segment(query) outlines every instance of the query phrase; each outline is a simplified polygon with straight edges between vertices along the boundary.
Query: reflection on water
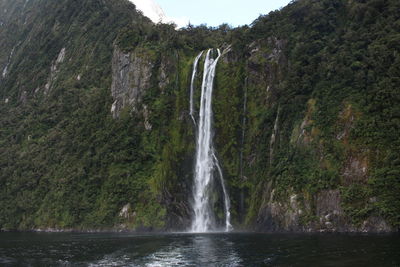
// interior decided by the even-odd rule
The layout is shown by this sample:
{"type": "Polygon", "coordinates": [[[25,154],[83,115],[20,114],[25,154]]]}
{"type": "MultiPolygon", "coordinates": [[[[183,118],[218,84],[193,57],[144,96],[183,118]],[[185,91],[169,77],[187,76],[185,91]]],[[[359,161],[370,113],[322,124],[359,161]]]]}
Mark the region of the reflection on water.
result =
{"type": "Polygon", "coordinates": [[[233,243],[226,238],[216,239],[211,235],[203,234],[204,235],[192,236],[185,242],[184,240],[177,241],[172,243],[165,248],[146,257],[140,263],[150,267],[163,266],[201,265],[204,266],[209,265],[232,266],[240,266],[241,261],[234,249],[233,243]]]}
{"type": "Polygon", "coordinates": [[[151,267],[166,266],[375,266],[400,266],[400,240],[399,235],[348,235],[332,234],[328,235],[314,234],[303,235],[289,234],[240,234],[236,233],[222,234],[160,234],[144,235],[122,234],[69,234],[55,233],[51,234],[41,233],[0,233],[0,266],[147,266],[151,267]]]}

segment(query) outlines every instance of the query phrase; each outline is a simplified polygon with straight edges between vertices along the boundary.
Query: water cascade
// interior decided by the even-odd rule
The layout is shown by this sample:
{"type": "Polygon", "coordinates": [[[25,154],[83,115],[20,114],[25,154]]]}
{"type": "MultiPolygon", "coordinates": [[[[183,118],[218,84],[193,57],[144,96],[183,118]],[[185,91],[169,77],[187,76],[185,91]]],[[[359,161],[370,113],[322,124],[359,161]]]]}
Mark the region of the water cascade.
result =
{"type": "Polygon", "coordinates": [[[190,89],[190,115],[195,125],[196,125],[196,122],[194,116],[194,100],[193,102],[194,94],[194,84],[197,71],[197,68],[199,60],[201,57],[204,51],[202,51],[195,59],[193,66],[193,70],[192,75],[190,89]]]}
{"type": "MultiPolygon", "coordinates": [[[[225,223],[224,230],[229,231],[232,227],[230,223],[230,202],[223,177],[222,170],[218,161],[213,144],[212,137],[213,133],[212,122],[212,96],[216,67],[221,55],[219,48],[217,58],[212,59],[212,49],[209,49],[205,57],[204,70],[201,91],[199,118],[197,126],[196,155],[193,195],[193,206],[194,216],[191,229],[192,232],[206,232],[216,230],[216,226],[214,214],[211,202],[210,195],[214,188],[214,177],[215,171],[219,175],[224,201],[225,223]]],[[[196,66],[202,54],[201,52],[195,59],[191,86],[191,94],[190,113],[194,122],[193,109],[193,93],[194,89],[193,85],[197,69],[196,66]]]]}

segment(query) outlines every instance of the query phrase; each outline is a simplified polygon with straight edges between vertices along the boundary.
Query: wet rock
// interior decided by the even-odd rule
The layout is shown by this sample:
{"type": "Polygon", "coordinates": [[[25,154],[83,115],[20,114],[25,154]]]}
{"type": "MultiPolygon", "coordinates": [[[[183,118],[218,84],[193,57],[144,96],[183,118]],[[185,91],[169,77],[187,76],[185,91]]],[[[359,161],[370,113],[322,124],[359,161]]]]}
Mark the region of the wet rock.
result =
{"type": "Polygon", "coordinates": [[[139,110],[139,105],[145,92],[150,88],[152,71],[154,64],[150,56],[145,53],[134,52],[132,53],[124,53],[115,46],[112,63],[112,80],[111,91],[114,102],[111,109],[112,114],[114,118],[118,118],[121,111],[124,107],[129,106],[135,111],[139,110]]]}
{"type": "Polygon", "coordinates": [[[143,109],[144,123],[145,128],[147,131],[151,131],[152,130],[152,126],[149,119],[150,116],[149,111],[147,105],[143,105],[143,109]]]}
{"type": "Polygon", "coordinates": [[[123,207],[119,213],[119,216],[127,220],[129,220],[133,219],[136,215],[136,213],[132,211],[131,204],[127,203],[129,204],[127,204],[123,207]]]}
{"type": "Polygon", "coordinates": [[[360,151],[358,153],[354,152],[350,152],[349,154],[343,170],[342,173],[343,179],[344,177],[345,184],[351,184],[355,182],[361,182],[366,180],[367,179],[368,171],[368,156],[364,153],[360,151]]]}
{"type": "Polygon", "coordinates": [[[279,120],[280,110],[278,107],[278,110],[275,121],[272,134],[270,140],[270,149],[269,153],[270,159],[270,164],[272,163],[273,159],[274,146],[275,144],[276,138],[278,134],[279,126],[279,120]]]}
{"type": "Polygon", "coordinates": [[[161,92],[164,92],[168,84],[170,83],[169,78],[167,71],[168,71],[168,66],[167,59],[165,59],[161,61],[160,72],[159,70],[158,81],[159,81],[158,85],[161,90],[161,92]]]}
{"type": "Polygon", "coordinates": [[[272,190],[269,195],[269,199],[267,203],[264,204],[260,210],[257,220],[260,230],[269,231],[305,231],[304,227],[301,223],[301,217],[305,211],[300,207],[305,206],[305,205],[299,201],[299,196],[296,194],[292,194],[289,198],[287,202],[281,202],[274,200],[275,190],[272,190]]]}
{"type": "Polygon", "coordinates": [[[23,104],[27,104],[26,103],[28,99],[28,96],[27,91],[23,91],[21,94],[20,98],[19,99],[23,104]]]}
{"type": "Polygon", "coordinates": [[[336,231],[341,229],[344,230],[347,228],[348,224],[342,209],[341,204],[341,196],[339,190],[324,190],[319,192],[316,199],[316,215],[319,219],[320,224],[315,226],[321,231],[336,231]]]}
{"type": "Polygon", "coordinates": [[[248,86],[250,87],[254,86],[258,87],[262,86],[265,87],[266,93],[266,97],[265,101],[267,106],[271,106],[275,104],[275,99],[278,92],[280,78],[284,75],[288,62],[283,50],[286,44],[285,41],[273,37],[271,37],[266,40],[253,41],[247,48],[250,52],[247,65],[248,73],[248,86]]]}
{"type": "Polygon", "coordinates": [[[336,134],[336,139],[339,140],[343,141],[344,143],[348,143],[348,139],[350,135],[350,131],[355,127],[355,122],[356,118],[360,115],[356,112],[355,112],[351,104],[345,104],[345,106],[343,110],[339,113],[338,127],[338,131],[336,134]]]}
{"type": "Polygon", "coordinates": [[[340,204],[341,199],[340,196],[340,191],[338,190],[325,190],[318,193],[317,198],[317,205],[316,210],[317,216],[328,216],[329,219],[332,215],[337,215],[342,214],[342,210],[340,204]]]}
{"type": "Polygon", "coordinates": [[[314,99],[310,99],[307,103],[307,111],[305,116],[303,120],[300,125],[294,127],[291,138],[291,143],[297,145],[302,145],[307,146],[311,144],[315,139],[318,133],[318,130],[314,127],[313,126],[314,121],[312,120],[312,116],[315,110],[316,100],[314,99]]]}
{"type": "Polygon", "coordinates": [[[380,217],[374,216],[372,216],[370,217],[362,223],[361,230],[363,232],[375,232],[379,233],[390,232],[394,231],[384,219],[380,217]]]}
{"type": "Polygon", "coordinates": [[[54,62],[52,64],[50,68],[50,73],[46,85],[45,83],[45,87],[44,94],[47,95],[51,91],[51,87],[57,78],[58,74],[60,70],[60,64],[64,62],[66,54],[66,48],[62,48],[54,62]]]}

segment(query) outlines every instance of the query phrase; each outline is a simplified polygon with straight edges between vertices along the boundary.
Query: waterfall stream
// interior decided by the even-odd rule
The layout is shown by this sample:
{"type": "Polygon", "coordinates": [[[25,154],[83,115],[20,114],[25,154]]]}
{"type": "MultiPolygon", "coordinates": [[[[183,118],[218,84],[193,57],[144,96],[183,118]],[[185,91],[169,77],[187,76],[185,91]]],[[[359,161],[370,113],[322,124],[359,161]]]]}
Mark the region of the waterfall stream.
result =
{"type": "MultiPolygon", "coordinates": [[[[193,206],[194,216],[191,229],[192,232],[206,232],[216,230],[216,224],[215,217],[211,201],[211,194],[216,184],[214,181],[214,175],[217,170],[219,176],[223,194],[224,203],[225,221],[224,230],[229,231],[232,227],[230,223],[230,202],[223,177],[223,174],[215,152],[212,139],[213,135],[212,118],[212,96],[216,67],[222,53],[218,50],[218,55],[214,60],[212,56],[212,49],[209,49],[205,58],[201,94],[199,117],[197,127],[197,131],[196,148],[193,196],[193,206]]],[[[202,55],[201,52],[195,59],[190,90],[190,114],[195,124],[193,99],[194,85],[198,62],[202,55]]]]}
{"type": "Polygon", "coordinates": [[[194,99],[193,101],[194,95],[194,84],[197,71],[197,68],[199,60],[201,57],[204,51],[203,51],[199,53],[199,54],[195,59],[194,63],[193,64],[193,69],[191,81],[190,90],[190,115],[195,125],[196,125],[196,121],[194,117],[194,99]]]}

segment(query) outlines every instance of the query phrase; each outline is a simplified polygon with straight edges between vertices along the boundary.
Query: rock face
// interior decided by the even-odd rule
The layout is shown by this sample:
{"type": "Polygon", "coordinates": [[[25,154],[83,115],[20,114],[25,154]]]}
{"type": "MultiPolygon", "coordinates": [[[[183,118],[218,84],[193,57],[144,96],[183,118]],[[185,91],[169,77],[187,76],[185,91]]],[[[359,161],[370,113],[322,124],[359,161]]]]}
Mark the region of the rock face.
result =
{"type": "Polygon", "coordinates": [[[133,211],[132,210],[131,204],[127,203],[129,204],[124,205],[120,211],[119,214],[120,219],[123,223],[120,224],[116,226],[117,229],[122,230],[129,230],[129,225],[134,223],[135,221],[136,213],[133,211]]]}
{"type": "Polygon", "coordinates": [[[257,228],[264,231],[294,231],[296,232],[305,230],[303,226],[299,223],[304,210],[300,208],[301,206],[298,200],[298,195],[295,194],[291,195],[289,201],[278,201],[274,199],[275,190],[273,190],[268,194],[268,201],[261,208],[258,215],[257,220],[257,228]]]}
{"type": "Polygon", "coordinates": [[[176,69],[174,60],[168,57],[154,55],[154,51],[138,48],[129,53],[125,53],[115,46],[112,61],[112,77],[111,94],[114,100],[111,108],[111,112],[114,118],[118,118],[122,109],[129,107],[134,112],[139,112],[143,115],[145,128],[150,131],[152,127],[149,119],[150,111],[146,105],[142,102],[143,97],[150,88],[154,88],[163,94],[171,81],[170,76],[174,75],[176,69]]]}
{"type": "Polygon", "coordinates": [[[60,64],[64,62],[66,53],[66,48],[62,48],[57,57],[52,64],[50,69],[50,73],[48,79],[48,80],[45,86],[45,91],[43,92],[47,95],[50,92],[51,88],[52,85],[57,78],[57,74],[59,73],[60,69],[60,64]]]}
{"type": "Polygon", "coordinates": [[[394,231],[383,218],[372,216],[363,221],[361,225],[357,226],[352,225],[349,219],[344,212],[341,206],[341,195],[339,190],[325,190],[320,192],[309,200],[306,195],[293,194],[287,200],[274,200],[274,189],[269,193],[269,199],[259,211],[257,222],[259,230],[268,231],[303,232],[388,232],[394,231]]]}
{"type": "Polygon", "coordinates": [[[361,232],[376,232],[380,233],[389,232],[393,232],[394,230],[383,218],[374,216],[372,216],[370,217],[362,223],[362,225],[360,229],[361,232]]]}
{"type": "Polygon", "coordinates": [[[142,51],[138,51],[131,53],[124,53],[115,46],[112,63],[112,80],[111,91],[114,102],[111,109],[114,118],[118,118],[121,111],[124,107],[129,106],[135,111],[139,111],[142,97],[145,92],[149,89],[151,84],[150,82],[152,75],[152,71],[154,67],[154,63],[148,55],[142,51]]]}
{"type": "Polygon", "coordinates": [[[317,225],[319,231],[331,231],[340,230],[345,225],[346,225],[345,221],[343,217],[343,211],[340,204],[341,200],[340,194],[339,190],[325,190],[319,193],[318,193],[315,201],[316,203],[316,214],[319,219],[319,225],[317,225]]]}
{"type": "Polygon", "coordinates": [[[248,63],[247,67],[248,71],[248,87],[264,87],[266,91],[266,97],[265,102],[269,108],[275,104],[276,96],[279,92],[279,84],[283,77],[288,64],[287,58],[284,52],[283,52],[286,46],[286,41],[271,37],[266,40],[262,41],[261,40],[252,42],[248,48],[250,52],[248,59],[248,63]]]}
{"type": "MultiPolygon", "coordinates": [[[[286,193],[279,195],[275,187],[277,182],[273,180],[264,185],[260,207],[255,220],[256,228],[263,231],[316,232],[390,232],[395,230],[382,218],[372,215],[358,224],[354,224],[349,216],[345,211],[342,193],[339,189],[327,189],[319,190],[314,193],[299,192],[291,188],[287,188],[286,193]]],[[[281,109],[279,102],[281,83],[285,78],[285,74],[290,67],[290,63],[285,55],[286,41],[270,37],[263,41],[255,41],[248,46],[250,52],[247,65],[248,77],[247,84],[248,88],[257,87],[266,89],[257,100],[269,112],[274,112],[273,119],[269,123],[269,148],[268,159],[271,170],[279,162],[274,162],[275,150],[279,150],[279,142],[284,142],[280,128],[288,122],[280,120],[281,109]]],[[[311,150],[316,156],[315,160],[320,169],[326,168],[325,147],[319,139],[320,130],[315,125],[313,115],[317,109],[317,101],[311,97],[306,104],[306,109],[302,119],[290,127],[292,131],[290,139],[290,143],[299,150],[311,150]]],[[[364,183],[368,180],[369,158],[369,150],[352,149],[345,150],[344,159],[340,164],[338,175],[343,186],[349,186],[355,183],[364,183]]],[[[345,146],[349,143],[350,132],[354,128],[355,122],[360,115],[354,109],[351,105],[345,103],[337,118],[337,140],[345,146]]],[[[230,53],[225,61],[236,61],[234,53],[230,53]]],[[[252,165],[257,155],[252,158],[248,158],[244,164],[252,165]]],[[[254,101],[249,95],[250,101],[254,101]]]]}

